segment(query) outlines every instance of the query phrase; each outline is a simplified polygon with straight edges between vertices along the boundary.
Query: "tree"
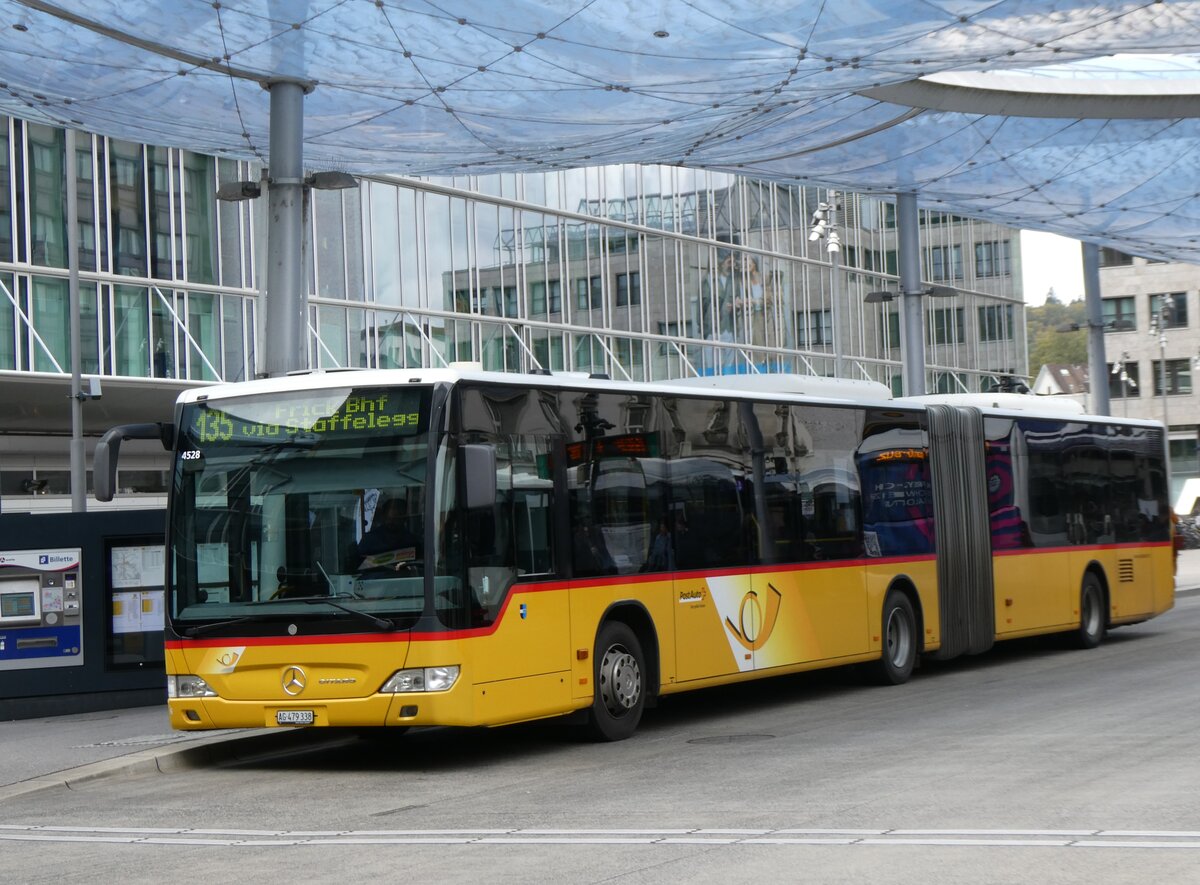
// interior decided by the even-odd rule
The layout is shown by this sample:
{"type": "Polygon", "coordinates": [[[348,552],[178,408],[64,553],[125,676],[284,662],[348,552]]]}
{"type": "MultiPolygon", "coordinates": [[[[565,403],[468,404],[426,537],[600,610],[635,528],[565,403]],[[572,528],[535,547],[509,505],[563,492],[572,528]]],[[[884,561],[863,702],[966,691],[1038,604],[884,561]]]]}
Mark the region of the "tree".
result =
{"type": "Polygon", "coordinates": [[[1085,301],[1079,299],[1064,305],[1056,299],[1052,301],[1048,299],[1044,305],[1027,309],[1026,316],[1030,372],[1035,378],[1043,365],[1052,364],[1087,365],[1087,338],[1085,301]],[[1077,331],[1061,332],[1057,330],[1075,324],[1077,331]]]}

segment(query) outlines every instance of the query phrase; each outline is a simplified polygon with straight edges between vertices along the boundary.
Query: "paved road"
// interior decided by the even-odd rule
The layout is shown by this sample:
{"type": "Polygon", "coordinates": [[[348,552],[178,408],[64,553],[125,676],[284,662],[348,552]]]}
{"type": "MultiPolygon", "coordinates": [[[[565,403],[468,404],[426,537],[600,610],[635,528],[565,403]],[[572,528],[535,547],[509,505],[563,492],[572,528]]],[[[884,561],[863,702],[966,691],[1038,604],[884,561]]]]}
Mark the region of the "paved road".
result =
{"type": "Polygon", "coordinates": [[[179,877],[337,881],[366,878],[474,882],[650,882],[747,880],[753,877],[824,882],[1200,882],[1200,773],[1195,751],[1200,719],[1194,673],[1200,671],[1200,596],[1184,596],[1174,611],[1153,622],[1116,631],[1097,651],[1071,651],[1046,640],[1011,642],[980,658],[924,667],[907,687],[865,688],[854,671],[836,671],[693,694],[663,702],[631,741],[610,745],[580,744],[560,728],[542,725],[487,731],[419,730],[387,746],[299,731],[292,752],[161,773],[155,768],[8,797],[0,806],[5,876],[21,882],[160,881],[179,877]]]}

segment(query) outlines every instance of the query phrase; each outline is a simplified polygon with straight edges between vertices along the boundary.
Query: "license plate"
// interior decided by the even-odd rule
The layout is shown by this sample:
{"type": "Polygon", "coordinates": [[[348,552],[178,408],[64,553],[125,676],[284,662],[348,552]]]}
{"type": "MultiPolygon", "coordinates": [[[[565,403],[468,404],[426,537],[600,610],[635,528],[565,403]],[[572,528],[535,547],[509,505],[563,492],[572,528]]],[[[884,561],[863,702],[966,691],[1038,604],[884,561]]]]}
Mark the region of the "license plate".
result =
{"type": "Polygon", "coordinates": [[[281,725],[295,726],[310,725],[314,724],[314,712],[310,710],[281,710],[276,712],[276,724],[281,725]]]}

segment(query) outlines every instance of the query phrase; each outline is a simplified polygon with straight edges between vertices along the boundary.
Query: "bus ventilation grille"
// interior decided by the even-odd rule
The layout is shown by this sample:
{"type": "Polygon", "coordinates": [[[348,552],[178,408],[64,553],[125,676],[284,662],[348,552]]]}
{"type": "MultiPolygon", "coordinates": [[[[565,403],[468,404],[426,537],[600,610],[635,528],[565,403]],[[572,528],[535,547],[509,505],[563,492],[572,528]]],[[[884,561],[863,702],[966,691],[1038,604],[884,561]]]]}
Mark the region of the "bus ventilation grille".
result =
{"type": "Polygon", "coordinates": [[[1134,580],[1134,565],[1132,559],[1122,559],[1118,561],[1118,574],[1120,583],[1132,583],[1134,580]]]}

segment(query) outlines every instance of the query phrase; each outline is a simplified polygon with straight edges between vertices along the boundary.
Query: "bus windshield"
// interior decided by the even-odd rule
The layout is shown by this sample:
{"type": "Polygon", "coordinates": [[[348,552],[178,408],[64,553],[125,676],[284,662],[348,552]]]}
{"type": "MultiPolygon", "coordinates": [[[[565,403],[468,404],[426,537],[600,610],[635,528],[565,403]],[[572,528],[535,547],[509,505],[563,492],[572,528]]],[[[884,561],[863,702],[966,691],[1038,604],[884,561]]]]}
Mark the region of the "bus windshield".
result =
{"type": "Polygon", "coordinates": [[[274,616],[339,618],[354,630],[400,627],[419,616],[424,606],[424,550],[431,388],[409,386],[392,388],[345,388],[243,397],[185,404],[181,418],[172,503],[170,613],[177,628],[193,635],[205,624],[274,620],[274,616]]]}

